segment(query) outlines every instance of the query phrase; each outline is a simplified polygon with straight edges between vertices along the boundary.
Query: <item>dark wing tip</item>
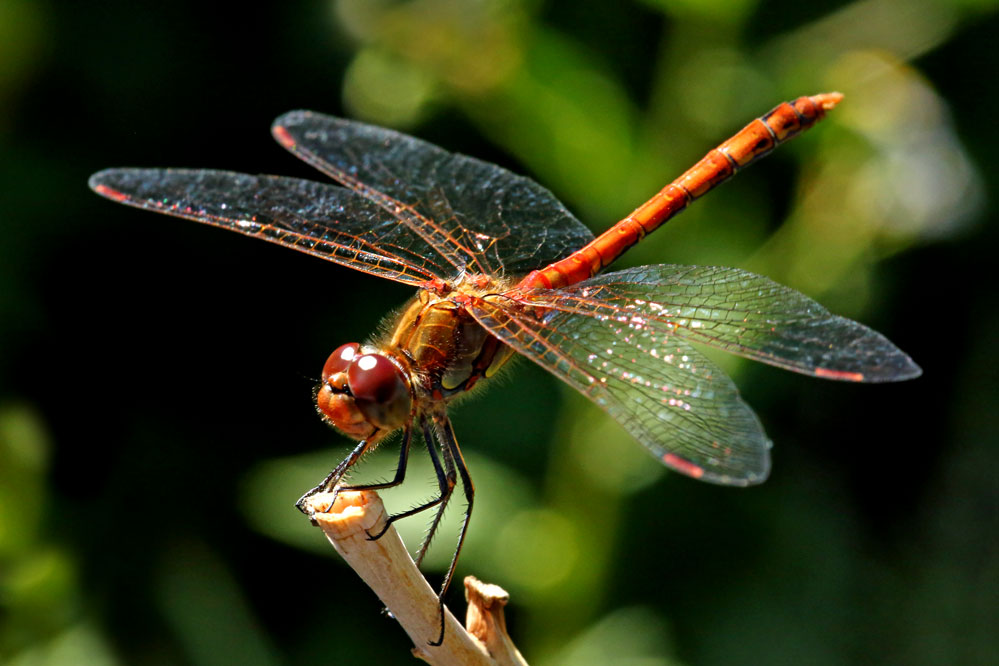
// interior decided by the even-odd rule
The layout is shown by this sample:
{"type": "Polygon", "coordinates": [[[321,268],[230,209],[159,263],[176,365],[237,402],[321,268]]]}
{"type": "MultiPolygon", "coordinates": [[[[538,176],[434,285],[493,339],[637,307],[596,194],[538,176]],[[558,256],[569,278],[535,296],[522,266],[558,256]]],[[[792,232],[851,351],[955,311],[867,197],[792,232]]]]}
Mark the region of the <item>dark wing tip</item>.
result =
{"type": "Polygon", "coordinates": [[[294,125],[299,123],[304,118],[306,118],[314,114],[312,111],[301,109],[286,112],[277,117],[273,122],[272,126],[294,125]]]}
{"type": "Polygon", "coordinates": [[[739,487],[747,487],[764,483],[769,476],[771,468],[770,450],[772,446],[770,440],[765,440],[765,444],[760,450],[755,460],[742,462],[738,467],[721,472],[716,469],[699,465],[681,456],[669,451],[658,457],[661,461],[674,471],[692,478],[720,485],[739,487]]]}
{"type": "Polygon", "coordinates": [[[111,168],[92,174],[88,180],[88,185],[91,190],[104,197],[119,202],[126,200],[129,196],[118,189],[117,186],[124,172],[128,171],[127,169],[115,168],[111,168]]]}
{"type": "Polygon", "coordinates": [[[886,358],[881,359],[879,363],[849,371],[823,367],[814,368],[813,373],[816,377],[833,380],[869,383],[875,383],[905,381],[919,377],[922,373],[922,369],[907,355],[896,348],[894,352],[886,358]]]}
{"type": "Polygon", "coordinates": [[[274,139],[283,147],[288,150],[294,150],[297,143],[293,130],[301,125],[314,116],[321,115],[311,111],[305,110],[294,110],[285,113],[276,118],[271,125],[271,133],[274,139]]]}
{"type": "Polygon", "coordinates": [[[723,484],[738,487],[748,487],[762,484],[769,478],[772,464],[771,460],[770,451],[772,447],[770,440],[766,440],[766,447],[761,453],[753,468],[745,470],[745,473],[737,479],[726,479],[723,484]]]}
{"type": "Polygon", "coordinates": [[[314,118],[319,117],[325,119],[337,119],[309,110],[300,109],[290,111],[282,114],[273,121],[271,127],[272,134],[274,134],[280,129],[287,131],[292,128],[295,128],[310,121],[314,118]]]}
{"type": "Polygon", "coordinates": [[[93,191],[98,191],[98,188],[106,186],[108,182],[114,180],[114,175],[120,170],[118,169],[111,168],[102,170],[91,175],[88,180],[88,185],[93,191]]]}
{"type": "Polygon", "coordinates": [[[367,126],[363,123],[309,110],[300,109],[287,112],[277,117],[272,124],[272,133],[278,128],[282,128],[288,132],[303,126],[307,129],[328,130],[351,126],[367,126]]]}
{"type": "Polygon", "coordinates": [[[910,380],[921,376],[923,372],[920,366],[915,363],[909,356],[900,350],[896,354],[889,359],[877,372],[872,374],[866,381],[877,382],[889,382],[910,380]]]}
{"type": "MultiPolygon", "coordinates": [[[[734,487],[749,487],[763,484],[769,477],[771,469],[771,463],[769,451],[756,463],[755,469],[747,470],[736,476],[729,474],[720,474],[707,471],[702,475],[693,476],[683,471],[687,476],[718,485],[734,487]]],[[[667,465],[676,471],[682,471],[676,469],[673,465],[667,465]]]]}
{"type": "Polygon", "coordinates": [[[288,150],[293,150],[295,146],[296,142],[293,136],[288,131],[284,125],[275,123],[271,128],[271,133],[274,139],[283,147],[288,150]]]}

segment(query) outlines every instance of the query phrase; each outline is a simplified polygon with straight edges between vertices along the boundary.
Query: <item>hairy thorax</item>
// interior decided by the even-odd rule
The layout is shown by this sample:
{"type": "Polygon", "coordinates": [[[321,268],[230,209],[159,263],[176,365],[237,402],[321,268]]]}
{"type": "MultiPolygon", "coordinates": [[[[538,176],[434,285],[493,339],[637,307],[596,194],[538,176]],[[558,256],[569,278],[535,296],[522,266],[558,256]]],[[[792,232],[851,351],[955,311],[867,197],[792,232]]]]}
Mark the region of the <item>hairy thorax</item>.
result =
{"type": "Polygon", "coordinates": [[[446,400],[469,390],[481,379],[493,376],[512,356],[512,351],[483,329],[461,304],[464,296],[472,298],[487,297],[495,292],[496,285],[491,282],[479,288],[470,285],[457,294],[441,294],[423,289],[403,307],[383,346],[386,352],[403,356],[410,370],[415,389],[425,393],[435,400],[446,400]]]}

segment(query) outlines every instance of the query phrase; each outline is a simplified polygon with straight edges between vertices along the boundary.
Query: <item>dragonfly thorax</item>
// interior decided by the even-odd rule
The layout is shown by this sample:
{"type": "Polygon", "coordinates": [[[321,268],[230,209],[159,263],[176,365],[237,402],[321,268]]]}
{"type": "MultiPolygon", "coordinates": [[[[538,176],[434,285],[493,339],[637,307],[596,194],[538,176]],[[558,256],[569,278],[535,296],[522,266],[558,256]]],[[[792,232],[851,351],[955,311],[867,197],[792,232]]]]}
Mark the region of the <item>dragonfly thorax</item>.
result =
{"type": "Polygon", "coordinates": [[[326,361],[322,375],[322,382],[316,394],[317,409],[328,422],[343,433],[357,440],[379,437],[404,425],[409,417],[412,399],[409,383],[406,374],[391,357],[376,350],[365,350],[357,343],[348,343],[337,348],[326,361]]]}
{"type": "Polygon", "coordinates": [[[512,350],[486,331],[465,308],[452,298],[437,295],[422,289],[399,313],[381,347],[394,352],[407,360],[412,373],[412,382],[418,402],[448,401],[471,390],[483,379],[493,376],[511,358],[512,350]]]}

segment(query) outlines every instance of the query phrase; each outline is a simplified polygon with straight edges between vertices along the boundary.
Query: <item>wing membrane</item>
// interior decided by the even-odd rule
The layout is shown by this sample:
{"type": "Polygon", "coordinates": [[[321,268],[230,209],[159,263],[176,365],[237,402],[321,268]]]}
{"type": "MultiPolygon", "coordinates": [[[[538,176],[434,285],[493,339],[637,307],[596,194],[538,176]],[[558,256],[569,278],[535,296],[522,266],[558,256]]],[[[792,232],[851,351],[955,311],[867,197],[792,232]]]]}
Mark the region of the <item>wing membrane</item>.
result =
{"type": "Polygon", "coordinates": [[[567,382],[606,411],[665,464],[686,475],[721,484],[746,485],[762,482],[769,473],[769,442],[755,414],[741,399],[736,388],[726,375],[681,338],[607,319],[579,316],[575,313],[548,309],[537,315],[505,306],[501,302],[478,301],[470,310],[475,318],[502,341],[567,382]]]}
{"type": "Polygon", "coordinates": [[[458,273],[441,255],[384,209],[349,189],[306,180],[274,176],[259,176],[223,171],[167,169],[111,169],[92,175],[89,184],[99,194],[125,204],[225,228],[282,245],[365,272],[409,284],[418,285],[434,278],[451,279],[458,273]]]}
{"type": "Polygon", "coordinates": [[[294,111],[277,118],[271,131],[285,148],[327,175],[391,211],[429,244],[435,246],[454,267],[496,276],[518,276],[562,258],[592,240],[593,236],[549,191],[526,177],[518,176],[498,166],[447,151],[425,141],[389,130],[307,111],[294,111]]]}
{"type": "Polygon", "coordinates": [[[753,273],[733,268],[668,265],[653,265],[604,274],[560,290],[549,306],[570,313],[602,319],[635,329],[648,328],[662,335],[671,335],[798,372],[833,379],[873,382],[906,380],[922,373],[918,366],[884,336],[855,321],[835,315],[805,295],[753,273]]]}

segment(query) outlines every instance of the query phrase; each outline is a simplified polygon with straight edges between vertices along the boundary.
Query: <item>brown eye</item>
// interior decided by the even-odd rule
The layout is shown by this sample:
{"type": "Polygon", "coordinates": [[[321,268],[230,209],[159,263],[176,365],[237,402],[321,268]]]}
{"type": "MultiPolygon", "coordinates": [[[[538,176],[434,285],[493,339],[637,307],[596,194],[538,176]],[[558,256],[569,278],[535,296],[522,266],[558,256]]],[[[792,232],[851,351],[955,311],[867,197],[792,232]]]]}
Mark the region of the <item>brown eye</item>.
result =
{"type": "Polygon", "coordinates": [[[350,364],[356,357],[360,347],[359,343],[349,343],[340,346],[329,356],[324,366],[322,374],[322,381],[325,383],[332,375],[346,371],[350,364]]]}
{"type": "Polygon", "coordinates": [[[350,365],[347,371],[348,383],[351,393],[355,399],[372,402],[378,404],[388,404],[401,394],[406,392],[406,387],[401,372],[393,363],[383,356],[374,354],[368,354],[356,358],[350,365]]]}

